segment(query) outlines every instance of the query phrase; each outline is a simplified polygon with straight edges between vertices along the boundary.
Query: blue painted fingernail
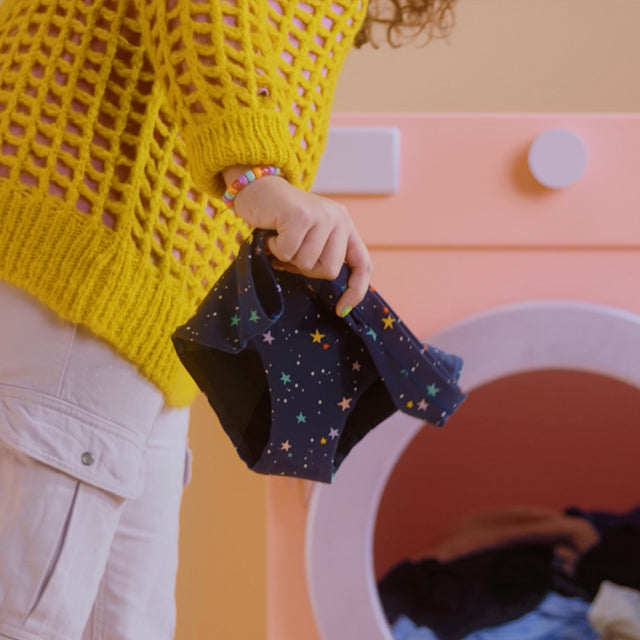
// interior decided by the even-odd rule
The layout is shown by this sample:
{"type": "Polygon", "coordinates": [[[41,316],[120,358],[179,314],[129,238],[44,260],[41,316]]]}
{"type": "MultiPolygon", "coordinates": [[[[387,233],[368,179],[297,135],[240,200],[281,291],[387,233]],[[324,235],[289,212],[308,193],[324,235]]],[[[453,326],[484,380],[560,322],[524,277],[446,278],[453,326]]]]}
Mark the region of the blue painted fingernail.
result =
{"type": "Polygon", "coordinates": [[[340,315],[343,319],[344,318],[353,310],[353,307],[351,305],[347,305],[341,310],[340,315]]]}

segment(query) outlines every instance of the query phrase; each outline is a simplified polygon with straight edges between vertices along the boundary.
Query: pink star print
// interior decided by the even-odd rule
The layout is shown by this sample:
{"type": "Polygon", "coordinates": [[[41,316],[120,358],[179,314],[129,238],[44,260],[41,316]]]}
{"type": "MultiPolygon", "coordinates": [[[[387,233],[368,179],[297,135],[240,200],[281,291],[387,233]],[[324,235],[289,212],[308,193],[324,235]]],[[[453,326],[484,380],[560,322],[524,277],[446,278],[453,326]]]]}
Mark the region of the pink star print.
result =
{"type": "Polygon", "coordinates": [[[350,404],[352,400],[352,398],[345,398],[344,395],[341,401],[337,403],[341,407],[343,411],[345,411],[350,408],[350,404]]]}

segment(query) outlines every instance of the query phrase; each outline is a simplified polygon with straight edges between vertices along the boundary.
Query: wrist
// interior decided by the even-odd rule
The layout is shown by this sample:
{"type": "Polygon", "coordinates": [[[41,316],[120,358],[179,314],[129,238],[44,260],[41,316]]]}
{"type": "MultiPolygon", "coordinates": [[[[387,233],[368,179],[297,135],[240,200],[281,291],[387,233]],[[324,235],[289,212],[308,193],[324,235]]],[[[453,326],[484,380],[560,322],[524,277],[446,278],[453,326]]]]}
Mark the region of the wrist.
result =
{"type": "Polygon", "coordinates": [[[269,176],[278,176],[281,172],[279,168],[269,165],[262,165],[254,166],[242,171],[244,167],[238,165],[223,171],[230,178],[237,176],[227,187],[222,197],[223,203],[233,210],[233,203],[237,195],[247,186],[259,179],[269,176]]]}
{"type": "Polygon", "coordinates": [[[226,187],[232,186],[233,182],[247,171],[251,169],[252,165],[233,165],[222,170],[221,173],[226,187]]]}

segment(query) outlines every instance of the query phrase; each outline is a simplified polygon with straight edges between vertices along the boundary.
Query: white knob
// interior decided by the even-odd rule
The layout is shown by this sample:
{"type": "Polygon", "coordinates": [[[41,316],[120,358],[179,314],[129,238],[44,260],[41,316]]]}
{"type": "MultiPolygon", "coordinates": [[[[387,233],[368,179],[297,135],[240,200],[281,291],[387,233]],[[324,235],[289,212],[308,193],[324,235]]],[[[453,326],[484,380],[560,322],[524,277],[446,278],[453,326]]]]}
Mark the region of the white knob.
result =
{"type": "Polygon", "coordinates": [[[561,129],[553,129],[545,132],[538,136],[529,147],[528,156],[528,162],[530,170],[536,180],[544,186],[555,189],[565,188],[574,184],[584,173],[587,161],[587,152],[581,139],[575,134],[570,131],[561,129]]]}

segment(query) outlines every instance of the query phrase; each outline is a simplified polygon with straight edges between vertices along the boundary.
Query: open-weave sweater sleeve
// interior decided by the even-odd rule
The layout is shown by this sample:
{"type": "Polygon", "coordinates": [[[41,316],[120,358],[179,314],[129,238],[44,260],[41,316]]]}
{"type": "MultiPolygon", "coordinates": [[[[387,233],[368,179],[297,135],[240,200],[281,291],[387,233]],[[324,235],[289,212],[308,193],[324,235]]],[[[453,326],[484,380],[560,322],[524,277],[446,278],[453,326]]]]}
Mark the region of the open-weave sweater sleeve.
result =
{"type": "Polygon", "coordinates": [[[263,0],[137,0],[143,42],[158,78],[166,92],[168,103],[182,130],[186,143],[190,170],[198,186],[212,193],[218,191],[220,183],[217,177],[221,169],[236,164],[270,163],[280,167],[287,178],[296,184],[300,173],[288,129],[287,116],[277,106],[285,99],[275,81],[278,61],[268,29],[268,4],[263,0]]]}
{"type": "Polygon", "coordinates": [[[221,168],[237,164],[278,164],[291,182],[307,190],[312,185],[326,141],[330,109],[340,69],[367,10],[365,0],[0,0],[0,278],[27,290],[63,319],[84,325],[132,363],[163,392],[168,404],[182,406],[192,401],[197,389],[176,355],[170,334],[190,317],[234,257],[250,228],[222,202],[221,168]]]}

